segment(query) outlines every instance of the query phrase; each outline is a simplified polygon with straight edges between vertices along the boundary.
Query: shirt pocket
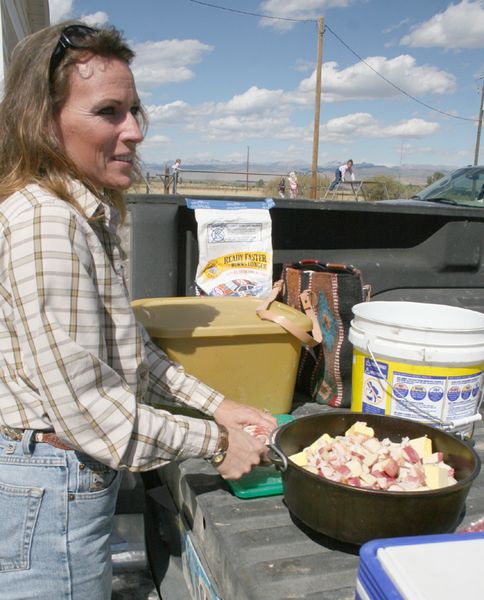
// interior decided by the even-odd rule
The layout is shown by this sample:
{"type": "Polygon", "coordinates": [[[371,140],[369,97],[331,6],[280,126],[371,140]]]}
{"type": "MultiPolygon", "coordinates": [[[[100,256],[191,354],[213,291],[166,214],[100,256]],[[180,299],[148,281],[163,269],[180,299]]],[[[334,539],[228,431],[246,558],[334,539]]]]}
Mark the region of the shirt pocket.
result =
{"type": "Polygon", "coordinates": [[[30,550],[43,494],[43,489],[36,487],[23,487],[6,484],[0,481],[0,515],[9,515],[0,519],[0,572],[25,570],[30,568],[30,550]]]}

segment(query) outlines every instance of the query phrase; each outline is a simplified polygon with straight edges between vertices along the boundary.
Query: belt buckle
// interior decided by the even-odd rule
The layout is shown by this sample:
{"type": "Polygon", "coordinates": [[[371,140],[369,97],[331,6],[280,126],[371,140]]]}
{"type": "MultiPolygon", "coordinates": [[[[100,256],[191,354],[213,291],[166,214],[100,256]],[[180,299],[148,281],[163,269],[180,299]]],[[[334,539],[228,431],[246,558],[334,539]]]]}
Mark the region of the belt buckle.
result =
{"type": "Polygon", "coordinates": [[[14,441],[21,441],[22,439],[22,434],[18,431],[13,428],[11,428],[7,426],[2,426],[1,429],[2,433],[7,437],[14,441]]]}

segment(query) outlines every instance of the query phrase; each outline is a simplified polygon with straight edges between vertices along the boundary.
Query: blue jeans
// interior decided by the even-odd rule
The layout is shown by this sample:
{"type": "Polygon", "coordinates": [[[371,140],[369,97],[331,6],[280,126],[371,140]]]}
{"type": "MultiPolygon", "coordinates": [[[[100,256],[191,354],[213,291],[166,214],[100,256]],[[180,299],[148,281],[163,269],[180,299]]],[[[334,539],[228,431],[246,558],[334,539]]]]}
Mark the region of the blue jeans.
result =
{"type": "Polygon", "coordinates": [[[328,188],[329,190],[333,190],[336,186],[336,185],[342,181],[342,176],[340,171],[339,168],[335,170],[335,178],[328,188]]]}
{"type": "Polygon", "coordinates": [[[176,194],[177,190],[178,176],[179,175],[178,171],[175,171],[173,174],[173,180],[172,193],[175,194],[176,194]]]}
{"type": "Polygon", "coordinates": [[[12,441],[0,434],[0,600],[111,600],[112,574],[109,539],[111,532],[116,500],[121,478],[120,473],[76,451],[66,451],[53,447],[46,443],[31,443],[32,431],[26,431],[21,441],[12,441]]]}

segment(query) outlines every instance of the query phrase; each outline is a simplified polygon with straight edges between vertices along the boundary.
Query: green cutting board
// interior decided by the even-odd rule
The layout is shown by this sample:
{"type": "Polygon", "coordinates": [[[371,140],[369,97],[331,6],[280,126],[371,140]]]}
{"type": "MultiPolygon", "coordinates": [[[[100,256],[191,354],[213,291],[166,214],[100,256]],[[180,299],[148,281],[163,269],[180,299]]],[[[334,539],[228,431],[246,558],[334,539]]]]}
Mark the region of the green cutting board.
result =
{"type": "MultiPolygon", "coordinates": [[[[227,483],[236,496],[243,499],[248,499],[267,496],[278,495],[283,493],[283,488],[281,475],[274,465],[258,466],[253,468],[252,471],[238,480],[234,481],[227,480],[227,483]]],[[[292,421],[294,417],[288,414],[280,414],[275,416],[279,425],[292,421]]]]}

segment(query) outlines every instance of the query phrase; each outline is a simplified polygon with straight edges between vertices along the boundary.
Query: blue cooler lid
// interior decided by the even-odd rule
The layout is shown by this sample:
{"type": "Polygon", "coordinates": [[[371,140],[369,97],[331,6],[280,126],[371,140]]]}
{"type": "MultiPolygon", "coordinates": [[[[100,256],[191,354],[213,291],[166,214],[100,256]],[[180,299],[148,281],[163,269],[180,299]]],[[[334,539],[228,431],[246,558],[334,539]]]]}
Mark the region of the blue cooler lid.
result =
{"type": "Polygon", "coordinates": [[[484,556],[484,532],[392,538],[368,542],[361,547],[356,597],[362,600],[454,600],[459,597],[468,600],[482,600],[484,596],[484,580],[482,576],[482,556],[484,556]]]}

